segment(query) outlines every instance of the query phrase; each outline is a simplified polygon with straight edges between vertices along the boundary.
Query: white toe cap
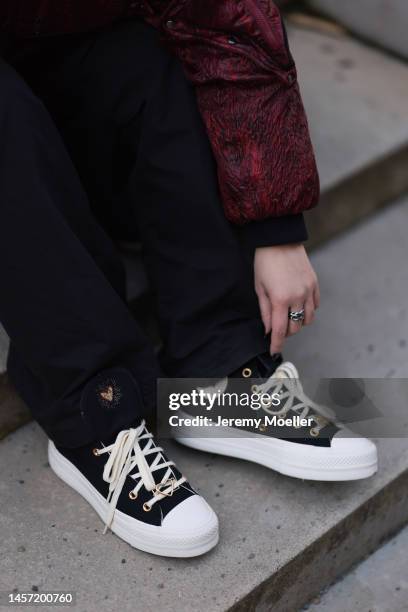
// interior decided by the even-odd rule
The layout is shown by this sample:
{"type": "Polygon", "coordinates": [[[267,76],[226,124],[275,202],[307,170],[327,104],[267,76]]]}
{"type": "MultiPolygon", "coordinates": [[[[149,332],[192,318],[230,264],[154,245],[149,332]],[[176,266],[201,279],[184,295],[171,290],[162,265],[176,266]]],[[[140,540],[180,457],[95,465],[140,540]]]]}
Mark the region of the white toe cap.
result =
{"type": "Polygon", "coordinates": [[[189,534],[199,535],[218,533],[218,519],[216,514],[204,499],[198,495],[192,495],[172,509],[164,518],[162,524],[162,528],[168,533],[181,536],[189,534]]]}
{"type": "Polygon", "coordinates": [[[372,441],[346,429],[341,429],[333,438],[331,444],[332,450],[341,455],[353,457],[363,457],[367,459],[367,461],[376,462],[377,460],[377,447],[372,441]]]}

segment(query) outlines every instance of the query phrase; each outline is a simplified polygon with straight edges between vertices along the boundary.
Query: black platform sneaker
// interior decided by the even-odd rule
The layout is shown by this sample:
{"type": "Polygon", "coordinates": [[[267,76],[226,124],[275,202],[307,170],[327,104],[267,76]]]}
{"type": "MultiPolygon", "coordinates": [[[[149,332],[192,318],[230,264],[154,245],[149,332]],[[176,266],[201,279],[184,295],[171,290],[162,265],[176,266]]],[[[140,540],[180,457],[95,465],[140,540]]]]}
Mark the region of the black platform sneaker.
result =
{"type": "MultiPolygon", "coordinates": [[[[200,435],[200,427],[182,425],[176,428],[175,438],[183,445],[200,450],[252,461],[292,477],[322,481],[347,481],[371,477],[378,469],[377,448],[373,442],[355,434],[338,423],[334,423],[323,407],[317,405],[304,393],[297,369],[289,362],[274,361],[269,355],[261,355],[232,374],[231,378],[247,378],[251,393],[279,397],[279,401],[275,406],[268,402],[257,408],[264,424],[254,431],[223,425],[207,428],[200,435]],[[277,432],[276,426],[269,425],[274,416],[288,424],[277,432]],[[252,384],[253,379],[257,379],[257,384],[252,384]]],[[[212,390],[230,391],[231,380],[223,379],[212,390]]],[[[179,412],[181,422],[190,415],[179,412]]]]}
{"type": "Polygon", "coordinates": [[[86,499],[105,523],[105,531],[109,528],[117,535],[135,548],[158,555],[174,557],[192,557],[200,555],[212,549],[218,543],[218,521],[216,515],[203,498],[196,493],[171,461],[167,459],[161,447],[156,445],[143,421],[139,426],[122,431],[106,444],[98,443],[75,449],[57,448],[53,442],[49,442],[49,463],[55,473],[65,482],[86,499]]]}
{"type": "Polygon", "coordinates": [[[116,367],[101,371],[86,384],[79,398],[79,412],[83,423],[78,434],[94,432],[96,442],[74,449],[65,447],[61,440],[49,443],[49,462],[55,473],[88,501],[108,528],[135,548],[158,555],[178,557],[191,557],[203,554],[215,546],[218,540],[218,521],[216,515],[203,498],[195,492],[173,463],[167,459],[161,447],[156,445],[144,422],[136,415],[141,414],[144,405],[140,388],[130,371],[121,367],[116,367]]]}

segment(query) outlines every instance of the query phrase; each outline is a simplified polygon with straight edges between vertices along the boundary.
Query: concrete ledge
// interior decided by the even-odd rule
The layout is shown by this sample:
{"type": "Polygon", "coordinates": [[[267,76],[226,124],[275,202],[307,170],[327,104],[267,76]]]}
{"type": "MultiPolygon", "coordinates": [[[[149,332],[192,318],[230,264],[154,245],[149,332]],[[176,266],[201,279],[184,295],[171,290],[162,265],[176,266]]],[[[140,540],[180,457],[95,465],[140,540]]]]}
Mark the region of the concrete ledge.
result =
{"type": "Polygon", "coordinates": [[[375,610],[393,612],[407,612],[408,593],[407,570],[406,564],[408,544],[408,526],[389,540],[361,563],[356,565],[349,573],[323,592],[319,594],[307,608],[307,612],[350,612],[375,610]]]}
{"type": "Polygon", "coordinates": [[[371,163],[352,174],[345,180],[331,186],[323,191],[319,207],[310,212],[306,216],[310,237],[308,245],[311,250],[357,224],[380,209],[392,203],[392,201],[408,191],[408,142],[396,151],[391,151],[385,156],[372,161],[371,163]]]}
{"type": "Polygon", "coordinates": [[[403,56],[408,57],[408,43],[406,33],[406,28],[408,20],[408,8],[406,0],[392,0],[392,2],[384,2],[384,0],[342,0],[309,0],[311,5],[343,23],[356,33],[403,56]]]}
{"type": "Polygon", "coordinates": [[[249,610],[283,612],[290,610],[299,610],[322,590],[349,570],[352,566],[377,549],[383,542],[396,533],[408,523],[408,468],[352,513],[329,530],[319,539],[303,551],[293,560],[236,605],[230,608],[231,612],[248,612],[249,610]]]}
{"type": "Polygon", "coordinates": [[[29,411],[17,394],[11,385],[6,374],[0,374],[0,440],[20,426],[28,422],[30,419],[29,411]]]}
{"type": "Polygon", "coordinates": [[[294,56],[298,66],[299,78],[309,121],[322,183],[322,199],[319,207],[306,216],[310,230],[312,246],[324,242],[363,219],[408,190],[408,175],[406,171],[408,156],[408,65],[367,46],[345,34],[331,35],[291,25],[289,14],[289,35],[294,56]]]}
{"type": "Polygon", "coordinates": [[[4,329],[0,322],[0,375],[5,372],[7,355],[8,351],[9,341],[4,329]]]}

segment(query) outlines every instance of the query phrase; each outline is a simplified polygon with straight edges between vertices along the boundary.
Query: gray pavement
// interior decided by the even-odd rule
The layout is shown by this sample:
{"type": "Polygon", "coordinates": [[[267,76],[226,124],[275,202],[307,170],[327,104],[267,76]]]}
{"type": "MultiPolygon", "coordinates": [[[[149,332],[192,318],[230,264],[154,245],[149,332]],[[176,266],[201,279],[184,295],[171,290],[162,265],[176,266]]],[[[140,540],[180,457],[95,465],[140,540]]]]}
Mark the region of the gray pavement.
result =
{"type": "Polygon", "coordinates": [[[304,609],[310,612],[408,612],[408,571],[407,567],[408,527],[372,555],[326,592],[314,600],[311,605],[304,609]]]}
{"type": "Polygon", "coordinates": [[[5,333],[4,329],[0,323],[0,374],[2,374],[5,370],[6,360],[8,348],[8,344],[9,344],[7,336],[5,333]]]}
{"type": "Polygon", "coordinates": [[[390,57],[345,35],[336,36],[291,26],[289,32],[293,53],[298,65],[299,78],[311,129],[322,185],[321,205],[307,215],[310,232],[310,245],[320,244],[352,226],[386,204],[408,191],[408,174],[406,170],[408,163],[408,68],[407,64],[390,57]]]}
{"type": "Polygon", "coordinates": [[[407,302],[408,268],[405,264],[408,254],[407,230],[408,224],[408,198],[402,198],[398,203],[364,222],[313,254],[312,259],[319,278],[322,296],[322,306],[314,325],[302,331],[302,338],[292,337],[287,344],[286,354],[300,363],[307,365],[307,371],[310,376],[332,377],[403,378],[408,376],[408,307],[407,302]]]}
{"type": "MultiPolygon", "coordinates": [[[[362,482],[337,484],[304,482],[284,477],[257,466],[230,459],[202,454],[172,445],[171,454],[212,505],[221,519],[221,543],[217,549],[205,557],[191,561],[159,559],[133,550],[112,535],[101,536],[102,525],[87,504],[55,477],[47,465],[45,436],[31,423],[0,442],[0,464],[4,468],[0,487],[0,529],[2,536],[2,552],[0,560],[0,590],[74,590],[78,598],[75,609],[86,612],[116,608],[123,610],[186,610],[209,611],[226,610],[235,604],[235,610],[293,612],[357,561],[375,549],[381,540],[408,520],[408,442],[406,438],[379,440],[381,466],[377,477],[362,482]]],[[[305,376],[407,376],[408,324],[406,303],[407,269],[404,263],[407,257],[406,231],[408,216],[408,203],[405,199],[314,254],[313,259],[321,279],[322,305],[315,326],[290,343],[286,355],[298,364],[305,376]]],[[[403,426],[408,426],[405,401],[390,406],[400,417],[403,426]]]]}
{"type": "Polygon", "coordinates": [[[300,84],[308,116],[319,168],[323,191],[355,174],[362,168],[408,142],[408,65],[366,45],[348,36],[333,36],[291,26],[289,32],[292,51],[297,64],[300,84]]]}
{"type": "Polygon", "coordinates": [[[308,0],[312,5],[348,26],[353,31],[395,52],[408,58],[408,43],[406,33],[406,27],[408,20],[408,6],[406,0],[393,0],[389,1],[379,0],[341,0],[308,0]]]}

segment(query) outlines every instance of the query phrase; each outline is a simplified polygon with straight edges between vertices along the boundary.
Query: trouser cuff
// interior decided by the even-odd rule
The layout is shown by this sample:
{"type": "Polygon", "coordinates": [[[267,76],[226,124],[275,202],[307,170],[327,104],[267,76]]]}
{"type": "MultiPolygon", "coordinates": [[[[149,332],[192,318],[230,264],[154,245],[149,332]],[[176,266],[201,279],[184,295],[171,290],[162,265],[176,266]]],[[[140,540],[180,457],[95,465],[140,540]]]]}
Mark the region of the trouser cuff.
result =
{"type": "Polygon", "coordinates": [[[95,440],[99,441],[110,438],[120,431],[133,425],[143,415],[143,401],[141,392],[137,383],[129,371],[123,368],[112,368],[101,371],[86,384],[81,394],[78,412],[70,415],[67,420],[61,419],[56,426],[52,438],[56,445],[72,448],[83,446],[95,440]]]}

